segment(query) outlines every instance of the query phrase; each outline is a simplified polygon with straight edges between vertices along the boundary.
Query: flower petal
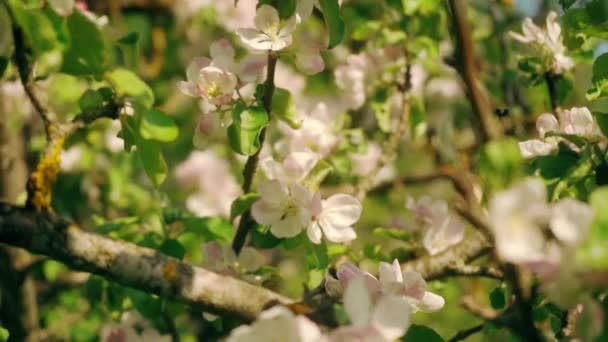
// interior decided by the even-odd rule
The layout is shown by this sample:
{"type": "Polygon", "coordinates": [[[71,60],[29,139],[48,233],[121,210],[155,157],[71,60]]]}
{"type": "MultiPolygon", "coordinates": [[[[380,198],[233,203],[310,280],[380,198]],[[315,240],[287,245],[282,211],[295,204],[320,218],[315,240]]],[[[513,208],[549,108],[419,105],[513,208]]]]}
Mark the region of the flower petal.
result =
{"type": "Polygon", "coordinates": [[[357,237],[356,233],[352,227],[329,227],[325,226],[321,226],[324,234],[328,241],[336,243],[345,243],[353,240],[357,237]]]}
{"type": "Polygon", "coordinates": [[[362,210],[361,204],[355,197],[344,194],[333,195],[323,202],[323,209],[320,218],[321,226],[325,229],[329,230],[338,227],[348,227],[358,221],[362,210]]]}
{"type": "Polygon", "coordinates": [[[409,303],[402,297],[388,295],[380,298],[375,307],[372,316],[372,325],[385,337],[387,341],[392,341],[404,335],[410,324],[410,315],[411,311],[409,303]]]}
{"type": "Polygon", "coordinates": [[[304,73],[308,75],[313,75],[318,73],[322,71],[325,67],[324,60],[318,52],[300,52],[296,54],[296,65],[299,70],[304,73]]]}
{"type": "Polygon", "coordinates": [[[380,262],[379,269],[379,278],[381,285],[389,282],[403,282],[403,276],[402,272],[401,267],[397,259],[395,259],[392,264],[384,262],[380,262]]]}
{"type": "Polygon", "coordinates": [[[264,200],[260,199],[253,204],[251,208],[252,217],[254,218],[256,222],[262,225],[271,225],[279,221],[283,214],[282,208],[278,205],[274,203],[270,203],[264,200]]]}
{"type": "Polygon", "coordinates": [[[236,33],[244,44],[253,49],[258,50],[271,50],[273,46],[273,42],[270,37],[263,33],[255,29],[249,28],[236,29],[236,33]]]}
{"type": "Polygon", "coordinates": [[[234,64],[235,51],[232,47],[230,42],[226,39],[223,38],[216,41],[211,44],[209,52],[212,59],[212,65],[224,70],[228,71],[232,71],[234,64]]]}
{"type": "Polygon", "coordinates": [[[371,318],[372,299],[366,285],[363,276],[353,278],[353,280],[349,282],[344,294],[343,300],[344,304],[344,308],[353,325],[366,325],[370,322],[371,318]]]}
{"type": "Polygon", "coordinates": [[[205,57],[195,57],[192,61],[188,66],[186,72],[187,80],[195,84],[199,82],[200,78],[200,73],[202,69],[208,66],[211,62],[209,58],[205,57]]]}
{"type": "Polygon", "coordinates": [[[293,237],[297,235],[304,229],[308,227],[309,221],[307,221],[306,213],[300,210],[295,213],[290,213],[282,217],[281,220],[271,225],[270,232],[275,236],[279,238],[288,238],[293,237]]]}
{"type": "Polygon", "coordinates": [[[413,305],[415,310],[426,312],[432,312],[440,310],[445,304],[445,299],[438,295],[427,291],[421,300],[417,302],[413,305]]]}
{"type": "Polygon", "coordinates": [[[570,245],[574,245],[585,240],[590,226],[593,219],[593,209],[587,204],[571,198],[564,198],[553,205],[550,226],[552,233],[561,241],[570,245]]]}
{"type": "Polygon", "coordinates": [[[315,153],[309,152],[293,152],[284,159],[283,163],[283,167],[285,171],[285,175],[290,179],[287,180],[294,181],[299,181],[306,177],[314,167],[318,161],[318,157],[315,153]]]}
{"type": "Polygon", "coordinates": [[[537,130],[541,138],[544,138],[547,132],[559,132],[559,123],[556,117],[552,114],[548,113],[544,113],[537,118],[536,125],[537,130]]]}
{"type": "Polygon", "coordinates": [[[263,54],[250,54],[243,58],[240,62],[238,68],[237,73],[241,80],[245,82],[254,82],[258,80],[263,76],[265,68],[267,64],[267,56],[263,54]]]}
{"type": "Polygon", "coordinates": [[[255,23],[255,27],[260,31],[268,34],[271,33],[277,34],[280,26],[280,20],[278,12],[275,8],[269,5],[265,4],[257,9],[254,21],[255,23]]]}
{"type": "Polygon", "coordinates": [[[537,139],[533,139],[517,143],[523,158],[533,158],[539,156],[543,156],[551,154],[559,146],[555,141],[547,142],[537,139]]]}
{"type": "Polygon", "coordinates": [[[186,95],[193,97],[198,97],[201,95],[200,94],[197,87],[194,83],[182,81],[179,81],[177,84],[178,89],[183,93],[186,95]]]}
{"type": "Polygon", "coordinates": [[[312,222],[307,228],[307,234],[310,240],[315,244],[321,244],[322,232],[320,227],[316,222],[312,222]]]}

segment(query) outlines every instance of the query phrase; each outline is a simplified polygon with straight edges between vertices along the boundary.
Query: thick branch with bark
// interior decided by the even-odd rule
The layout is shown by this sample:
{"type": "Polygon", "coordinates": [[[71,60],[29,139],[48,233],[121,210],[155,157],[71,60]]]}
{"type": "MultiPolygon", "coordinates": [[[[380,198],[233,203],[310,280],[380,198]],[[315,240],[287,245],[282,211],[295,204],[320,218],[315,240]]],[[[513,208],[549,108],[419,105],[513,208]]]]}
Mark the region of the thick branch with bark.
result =
{"type": "Polygon", "coordinates": [[[459,244],[437,255],[433,256],[428,255],[403,264],[401,268],[405,271],[415,271],[420,273],[425,280],[432,280],[450,276],[454,273],[454,269],[457,269],[460,265],[465,264],[478,258],[490,252],[491,250],[491,245],[482,233],[476,231],[470,236],[469,236],[459,244]]]}
{"type": "Polygon", "coordinates": [[[116,240],[83,230],[78,226],[49,213],[33,211],[0,202],[0,243],[23,248],[31,252],[45,255],[62,262],[72,269],[96,274],[120,284],[194,305],[198,305],[211,312],[236,314],[247,319],[254,319],[266,306],[276,303],[291,303],[289,299],[271,291],[234,278],[223,276],[164,255],[153,249],[141,247],[131,243],[116,240]]]}

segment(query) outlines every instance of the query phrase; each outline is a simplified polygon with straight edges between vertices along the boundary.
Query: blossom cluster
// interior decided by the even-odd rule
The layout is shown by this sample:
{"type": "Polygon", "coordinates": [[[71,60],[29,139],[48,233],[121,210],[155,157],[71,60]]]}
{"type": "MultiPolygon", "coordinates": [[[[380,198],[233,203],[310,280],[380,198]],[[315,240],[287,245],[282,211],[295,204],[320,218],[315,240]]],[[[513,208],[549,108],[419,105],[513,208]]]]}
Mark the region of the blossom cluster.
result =
{"type": "MultiPolygon", "coordinates": [[[[559,120],[555,115],[549,113],[545,113],[539,116],[536,123],[536,127],[541,139],[533,139],[519,142],[519,146],[521,153],[524,158],[532,158],[540,156],[549,155],[558,148],[560,142],[568,143],[569,142],[558,134],[579,136],[585,138],[596,138],[601,136],[601,132],[589,110],[585,107],[574,107],[570,109],[561,111],[559,120]]],[[[568,144],[569,147],[575,151],[579,151],[578,147],[573,144],[568,144]]]]}
{"type": "Polygon", "coordinates": [[[452,246],[460,242],[464,237],[464,225],[455,217],[449,211],[447,203],[445,200],[432,201],[430,197],[425,196],[416,201],[411,198],[406,199],[406,207],[414,214],[415,218],[421,226],[423,231],[423,236],[422,243],[427,252],[431,255],[435,255],[440,253],[452,246]]]}
{"type": "Polygon", "coordinates": [[[287,156],[282,162],[278,162],[269,156],[260,161],[260,167],[267,178],[256,187],[261,198],[252,205],[252,216],[260,224],[269,226],[272,234],[277,237],[282,238],[294,237],[305,229],[311,242],[320,244],[323,235],[331,242],[347,242],[356,238],[356,234],[352,226],[359,218],[362,210],[361,204],[355,197],[345,194],[335,194],[324,200],[321,197],[321,193],[312,189],[311,185],[305,181],[317,163],[319,157],[311,152],[294,152],[287,156]]]}
{"type": "Polygon", "coordinates": [[[547,194],[545,185],[539,179],[529,178],[498,194],[492,199],[489,205],[489,213],[492,227],[495,237],[497,254],[504,261],[525,266],[536,272],[544,278],[550,278],[555,275],[563,258],[585,241],[593,218],[593,209],[585,203],[572,198],[565,198],[553,203],[547,203],[547,194]]]}
{"type": "Polygon", "coordinates": [[[401,337],[407,332],[411,322],[410,315],[420,310],[430,312],[440,310],[444,304],[443,298],[426,290],[426,283],[419,273],[410,271],[403,273],[397,259],[392,264],[380,262],[379,279],[349,263],[342,264],[337,271],[337,278],[328,275],[325,285],[328,294],[342,299],[345,311],[350,321],[349,325],[342,326],[330,332],[324,333],[321,328],[304,316],[296,315],[286,308],[280,306],[274,307],[262,313],[252,325],[239,327],[233,331],[227,341],[231,342],[248,341],[286,340],[304,342],[372,341],[389,342],[401,337]]]}
{"type": "Polygon", "coordinates": [[[512,38],[522,43],[530,45],[535,51],[537,55],[540,55],[544,60],[547,70],[555,74],[561,74],[570,69],[574,66],[572,59],[566,55],[566,49],[562,42],[561,33],[561,28],[557,20],[557,13],[552,11],[547,15],[546,22],[546,26],[545,30],[534,24],[530,18],[526,18],[522,25],[522,34],[510,32],[512,38]]]}

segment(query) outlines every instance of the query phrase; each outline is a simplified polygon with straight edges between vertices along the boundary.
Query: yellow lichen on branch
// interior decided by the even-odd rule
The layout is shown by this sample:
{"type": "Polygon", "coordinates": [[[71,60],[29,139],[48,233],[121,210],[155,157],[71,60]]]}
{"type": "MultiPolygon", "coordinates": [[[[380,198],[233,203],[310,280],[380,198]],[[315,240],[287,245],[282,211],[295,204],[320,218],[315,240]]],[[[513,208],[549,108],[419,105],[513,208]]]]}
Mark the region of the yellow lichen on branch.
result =
{"type": "Polygon", "coordinates": [[[60,135],[51,140],[51,142],[40,161],[37,165],[36,170],[32,173],[28,182],[28,197],[27,206],[35,208],[37,210],[49,210],[51,207],[52,189],[60,169],[61,152],[64,144],[64,137],[60,135]]]}

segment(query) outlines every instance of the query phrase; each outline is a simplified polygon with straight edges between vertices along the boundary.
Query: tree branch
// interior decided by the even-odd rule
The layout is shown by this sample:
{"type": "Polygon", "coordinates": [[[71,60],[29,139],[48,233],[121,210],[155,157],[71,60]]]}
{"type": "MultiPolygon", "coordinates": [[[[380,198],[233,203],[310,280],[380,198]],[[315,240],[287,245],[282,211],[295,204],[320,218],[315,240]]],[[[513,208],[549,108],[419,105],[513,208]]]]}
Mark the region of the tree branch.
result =
{"type": "Polygon", "coordinates": [[[291,300],[271,291],[234,278],[223,276],[164,255],[155,250],[116,240],[83,230],[76,225],[47,212],[38,212],[0,202],[0,243],[23,248],[31,252],[43,254],[62,262],[72,269],[96,274],[121,284],[165,297],[202,307],[211,312],[235,314],[252,320],[267,306],[273,303],[290,303],[291,300]]]}
{"type": "Polygon", "coordinates": [[[429,280],[435,280],[452,275],[454,267],[470,262],[486,254],[491,251],[491,245],[482,233],[475,231],[472,235],[453,247],[437,255],[433,256],[428,255],[406,263],[401,265],[404,271],[415,271],[421,274],[424,279],[429,280]]]}
{"type": "Polygon", "coordinates": [[[483,330],[484,324],[485,323],[480,324],[467,329],[463,330],[460,331],[447,341],[452,342],[461,341],[473,335],[474,334],[479,332],[483,330]]]}
{"type": "Polygon", "coordinates": [[[487,91],[479,79],[477,58],[474,51],[474,44],[470,28],[467,17],[467,5],[466,0],[448,0],[449,6],[452,16],[454,29],[457,43],[456,48],[456,61],[457,69],[466,84],[467,93],[478,122],[477,129],[478,141],[481,142],[498,138],[502,135],[501,128],[493,114],[487,91]]]}
{"type": "MultiPolygon", "coordinates": [[[[264,86],[264,91],[263,106],[270,119],[270,115],[272,107],[272,99],[275,87],[274,78],[277,60],[278,57],[273,53],[269,52],[268,57],[267,74],[264,86]]],[[[254,154],[247,159],[243,172],[244,180],[242,189],[244,194],[250,192],[259,159],[259,155],[262,149],[265,140],[266,128],[263,128],[260,134],[260,149],[254,154]]],[[[250,228],[256,224],[251,215],[251,210],[247,210],[241,217],[237,231],[233,240],[232,247],[236,254],[239,254],[244,245],[250,228]]]]}

